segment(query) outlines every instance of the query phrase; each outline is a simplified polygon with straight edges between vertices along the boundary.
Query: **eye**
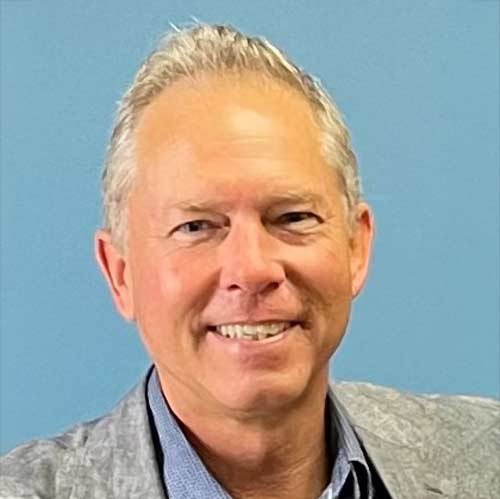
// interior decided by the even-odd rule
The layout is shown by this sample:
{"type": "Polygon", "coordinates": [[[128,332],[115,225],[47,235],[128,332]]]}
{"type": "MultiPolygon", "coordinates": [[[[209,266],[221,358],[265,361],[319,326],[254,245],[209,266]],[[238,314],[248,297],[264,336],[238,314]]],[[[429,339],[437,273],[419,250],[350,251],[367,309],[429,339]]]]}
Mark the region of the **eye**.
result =
{"type": "Polygon", "coordinates": [[[287,225],[295,227],[307,228],[312,227],[322,222],[319,216],[311,212],[290,212],[282,215],[278,217],[278,223],[281,225],[287,225]]]}
{"type": "Polygon", "coordinates": [[[206,236],[218,228],[217,224],[209,220],[201,220],[192,220],[181,224],[177,226],[172,230],[170,234],[179,238],[197,238],[206,236]]]}
{"type": "Polygon", "coordinates": [[[205,220],[193,220],[195,221],[190,221],[182,224],[178,226],[175,230],[180,232],[187,233],[194,233],[213,228],[212,222],[205,220]]]}

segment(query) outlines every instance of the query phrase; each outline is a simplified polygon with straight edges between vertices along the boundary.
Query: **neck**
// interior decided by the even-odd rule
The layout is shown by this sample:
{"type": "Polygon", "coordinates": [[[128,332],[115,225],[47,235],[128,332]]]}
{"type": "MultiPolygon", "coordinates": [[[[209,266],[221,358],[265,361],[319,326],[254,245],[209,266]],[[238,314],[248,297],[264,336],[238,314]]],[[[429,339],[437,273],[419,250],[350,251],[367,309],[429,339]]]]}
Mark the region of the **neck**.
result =
{"type": "Polygon", "coordinates": [[[325,408],[327,393],[327,374],[322,375],[301,399],[278,414],[246,419],[222,416],[214,412],[200,413],[199,405],[191,407],[188,397],[176,397],[169,384],[169,391],[163,390],[188,439],[212,474],[234,499],[245,498],[273,499],[284,498],[308,499],[319,496],[329,481],[331,465],[325,430],[325,408]]]}

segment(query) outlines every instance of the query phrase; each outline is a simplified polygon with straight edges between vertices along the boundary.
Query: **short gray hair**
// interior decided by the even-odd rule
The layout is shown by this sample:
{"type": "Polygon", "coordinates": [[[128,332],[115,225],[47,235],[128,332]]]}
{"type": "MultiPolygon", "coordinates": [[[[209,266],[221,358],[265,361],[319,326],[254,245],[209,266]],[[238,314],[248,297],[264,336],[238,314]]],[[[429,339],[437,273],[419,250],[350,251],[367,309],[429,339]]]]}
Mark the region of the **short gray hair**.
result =
{"type": "Polygon", "coordinates": [[[109,231],[114,242],[122,247],[127,225],[127,203],[133,184],[136,167],[134,159],[134,132],[142,111],[166,88],[182,78],[193,78],[202,74],[216,74],[253,72],[283,83],[296,90],[308,100],[322,133],[322,153],[327,163],[336,169],[343,188],[350,221],[355,207],[362,197],[359,173],[348,130],[337,107],[318,81],[289,60],[281,51],[264,38],[247,36],[231,26],[197,24],[188,28],[175,28],[162,39],[157,48],[143,63],[119,104],[113,130],[107,151],[103,175],[104,228],[109,231]]]}

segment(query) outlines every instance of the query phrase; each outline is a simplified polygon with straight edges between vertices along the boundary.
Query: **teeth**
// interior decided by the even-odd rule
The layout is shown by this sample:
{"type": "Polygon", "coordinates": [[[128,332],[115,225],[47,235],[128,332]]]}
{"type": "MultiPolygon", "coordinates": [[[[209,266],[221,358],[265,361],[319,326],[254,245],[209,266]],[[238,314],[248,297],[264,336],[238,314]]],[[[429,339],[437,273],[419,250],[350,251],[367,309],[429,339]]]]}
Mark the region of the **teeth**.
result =
{"type": "Polygon", "coordinates": [[[280,322],[278,323],[274,322],[272,323],[264,323],[252,325],[244,324],[221,325],[216,327],[216,331],[226,337],[234,339],[261,340],[280,333],[291,326],[289,322],[280,322]]]}

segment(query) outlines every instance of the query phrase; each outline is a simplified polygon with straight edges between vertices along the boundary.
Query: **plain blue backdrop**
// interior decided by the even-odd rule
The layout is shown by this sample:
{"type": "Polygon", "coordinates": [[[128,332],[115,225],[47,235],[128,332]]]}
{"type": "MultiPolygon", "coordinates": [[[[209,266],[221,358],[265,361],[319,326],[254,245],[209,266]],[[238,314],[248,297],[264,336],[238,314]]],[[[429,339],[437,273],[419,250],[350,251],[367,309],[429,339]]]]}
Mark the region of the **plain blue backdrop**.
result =
{"type": "Polygon", "coordinates": [[[332,363],[334,378],[364,380],[414,391],[499,395],[499,384],[499,2],[475,0],[382,0],[268,1],[83,1],[1,0],[1,20],[1,449],[6,450],[26,439],[47,435],[107,411],[144,372],[149,363],[133,327],[119,319],[93,259],[93,233],[100,223],[100,169],[116,103],[143,58],[171,23],[186,23],[193,17],[208,22],[229,22],[246,31],[268,37],[324,82],[339,104],[350,127],[359,158],[367,198],[377,216],[377,238],[370,280],[363,295],[357,301],[347,337],[332,363]]]}

